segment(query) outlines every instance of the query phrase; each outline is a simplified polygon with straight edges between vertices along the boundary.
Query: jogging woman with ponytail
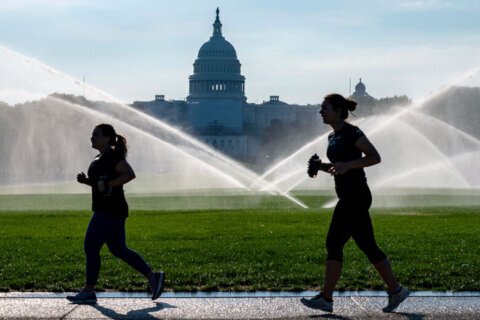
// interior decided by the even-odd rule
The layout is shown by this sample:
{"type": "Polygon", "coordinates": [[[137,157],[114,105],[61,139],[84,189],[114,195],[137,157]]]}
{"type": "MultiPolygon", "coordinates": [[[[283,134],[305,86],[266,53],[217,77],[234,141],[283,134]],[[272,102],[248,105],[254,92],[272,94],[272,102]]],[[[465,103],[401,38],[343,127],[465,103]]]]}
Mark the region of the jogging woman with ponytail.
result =
{"type": "Polygon", "coordinates": [[[339,199],[333,214],[326,240],[327,254],[326,268],[323,286],[321,293],[310,299],[301,299],[303,303],[309,307],[331,312],[333,311],[333,305],[332,294],[341,274],[343,258],[343,247],[352,236],[358,246],[366,255],[386,284],[389,297],[388,305],[382,311],[391,312],[402,302],[407,298],[410,293],[407,289],[399,285],[393,273],[389,260],[376,243],[369,213],[372,198],[363,168],[380,163],[380,156],[375,148],[359,128],[350,124],[345,121],[349,112],[355,110],[357,103],[338,94],[331,94],[324,97],[320,112],[324,122],[332,127],[333,131],[328,138],[327,158],[332,162],[328,164],[313,159],[319,169],[334,175],[336,192],[339,199]]]}
{"type": "Polygon", "coordinates": [[[92,209],[93,213],[86,232],[84,243],[84,248],[86,255],[86,281],[85,288],[79,293],[74,296],[67,296],[68,300],[74,303],[83,304],[96,302],[95,288],[99,274],[101,264],[100,257],[100,251],[105,242],[113,255],[123,260],[140,272],[148,279],[150,288],[153,294],[152,300],[157,299],[163,290],[165,276],[164,272],[154,272],[138,253],[126,247],[125,222],[128,215],[128,205],[124,196],[123,185],[135,178],[135,173],[126,160],[127,152],[126,140],[122,135],[117,135],[113,127],[108,124],[99,124],[94,128],[91,139],[92,147],[100,152],[93,160],[88,170],[88,177],[82,172],[77,175],[77,182],[91,186],[92,192],[92,209]]]}

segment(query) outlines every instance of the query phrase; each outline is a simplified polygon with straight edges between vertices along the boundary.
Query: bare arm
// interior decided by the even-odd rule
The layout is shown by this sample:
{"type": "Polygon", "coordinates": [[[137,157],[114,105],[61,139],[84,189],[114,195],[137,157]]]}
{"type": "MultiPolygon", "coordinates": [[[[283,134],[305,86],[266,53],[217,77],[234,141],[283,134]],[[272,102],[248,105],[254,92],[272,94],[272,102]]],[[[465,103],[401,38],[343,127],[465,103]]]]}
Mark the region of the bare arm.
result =
{"type": "Polygon", "coordinates": [[[119,161],[115,168],[116,172],[120,174],[119,175],[118,177],[109,181],[109,186],[111,187],[115,187],[123,185],[134,179],[136,177],[134,172],[132,168],[126,160],[119,161]]]}
{"type": "Polygon", "coordinates": [[[368,167],[377,164],[381,162],[381,158],[378,152],[373,145],[367,138],[366,136],[362,136],[356,141],[355,146],[362,151],[365,156],[359,159],[354,160],[346,162],[342,162],[334,163],[332,167],[327,171],[333,174],[342,174],[351,169],[368,167]]]}
{"type": "MultiPolygon", "coordinates": [[[[115,170],[119,175],[118,177],[109,181],[108,182],[108,186],[111,188],[120,186],[125,184],[132,180],[136,177],[134,171],[126,160],[122,160],[116,165],[115,170]]],[[[100,192],[104,192],[105,188],[105,184],[103,180],[98,181],[98,189],[100,192]]]]}
{"type": "Polygon", "coordinates": [[[370,142],[366,136],[361,136],[354,145],[366,155],[360,159],[356,160],[350,161],[350,169],[367,167],[375,165],[381,162],[381,158],[378,152],[371,142],[370,142]]]}

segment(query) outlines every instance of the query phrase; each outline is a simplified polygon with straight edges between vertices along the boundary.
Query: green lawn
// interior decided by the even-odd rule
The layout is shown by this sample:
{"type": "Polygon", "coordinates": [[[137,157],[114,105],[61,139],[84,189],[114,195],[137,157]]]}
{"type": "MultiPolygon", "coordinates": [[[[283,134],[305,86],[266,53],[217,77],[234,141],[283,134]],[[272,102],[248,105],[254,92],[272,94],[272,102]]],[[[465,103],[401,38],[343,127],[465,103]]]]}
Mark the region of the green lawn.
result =
{"type": "MultiPolygon", "coordinates": [[[[324,244],[332,210],[319,208],[328,198],[305,197],[300,198],[315,209],[300,209],[273,198],[259,198],[255,207],[264,209],[178,211],[132,210],[127,221],[127,245],[142,255],[153,268],[167,272],[166,290],[190,291],[315,290],[321,282],[326,252],[324,244]]],[[[480,290],[480,207],[460,208],[420,208],[372,210],[372,219],[378,243],[389,257],[399,280],[411,290],[480,290]]],[[[88,210],[74,211],[22,211],[1,210],[0,215],[0,291],[70,291],[83,286],[85,257],[83,250],[83,237],[91,214],[88,210]]],[[[345,259],[343,273],[337,290],[383,290],[383,283],[352,240],[347,243],[344,252],[345,259]]],[[[143,291],[147,288],[145,280],[122,261],[112,256],[106,247],[102,250],[102,266],[98,290],[143,291]]],[[[145,203],[155,200],[144,198],[145,203]]]]}

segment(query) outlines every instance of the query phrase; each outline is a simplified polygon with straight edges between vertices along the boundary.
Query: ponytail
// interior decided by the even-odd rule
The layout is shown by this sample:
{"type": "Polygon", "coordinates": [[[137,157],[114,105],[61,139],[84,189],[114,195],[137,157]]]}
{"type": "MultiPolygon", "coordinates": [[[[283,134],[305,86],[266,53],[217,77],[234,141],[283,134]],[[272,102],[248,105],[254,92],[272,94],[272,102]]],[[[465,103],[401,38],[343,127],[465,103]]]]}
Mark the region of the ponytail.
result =
{"type": "Polygon", "coordinates": [[[126,138],[121,135],[118,135],[117,133],[114,146],[115,150],[116,150],[121,154],[123,158],[126,158],[128,153],[127,146],[126,138]]]}

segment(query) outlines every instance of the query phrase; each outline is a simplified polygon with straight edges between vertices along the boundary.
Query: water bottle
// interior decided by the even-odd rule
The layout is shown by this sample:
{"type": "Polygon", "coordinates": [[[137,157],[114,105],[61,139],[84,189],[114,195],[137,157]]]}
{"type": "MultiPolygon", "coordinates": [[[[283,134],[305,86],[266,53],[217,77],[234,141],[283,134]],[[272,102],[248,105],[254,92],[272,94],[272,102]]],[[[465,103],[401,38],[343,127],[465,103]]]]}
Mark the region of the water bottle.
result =
{"type": "Polygon", "coordinates": [[[312,178],[316,178],[320,165],[321,162],[319,157],[316,153],[309,159],[308,163],[308,167],[307,174],[312,178]]]}

